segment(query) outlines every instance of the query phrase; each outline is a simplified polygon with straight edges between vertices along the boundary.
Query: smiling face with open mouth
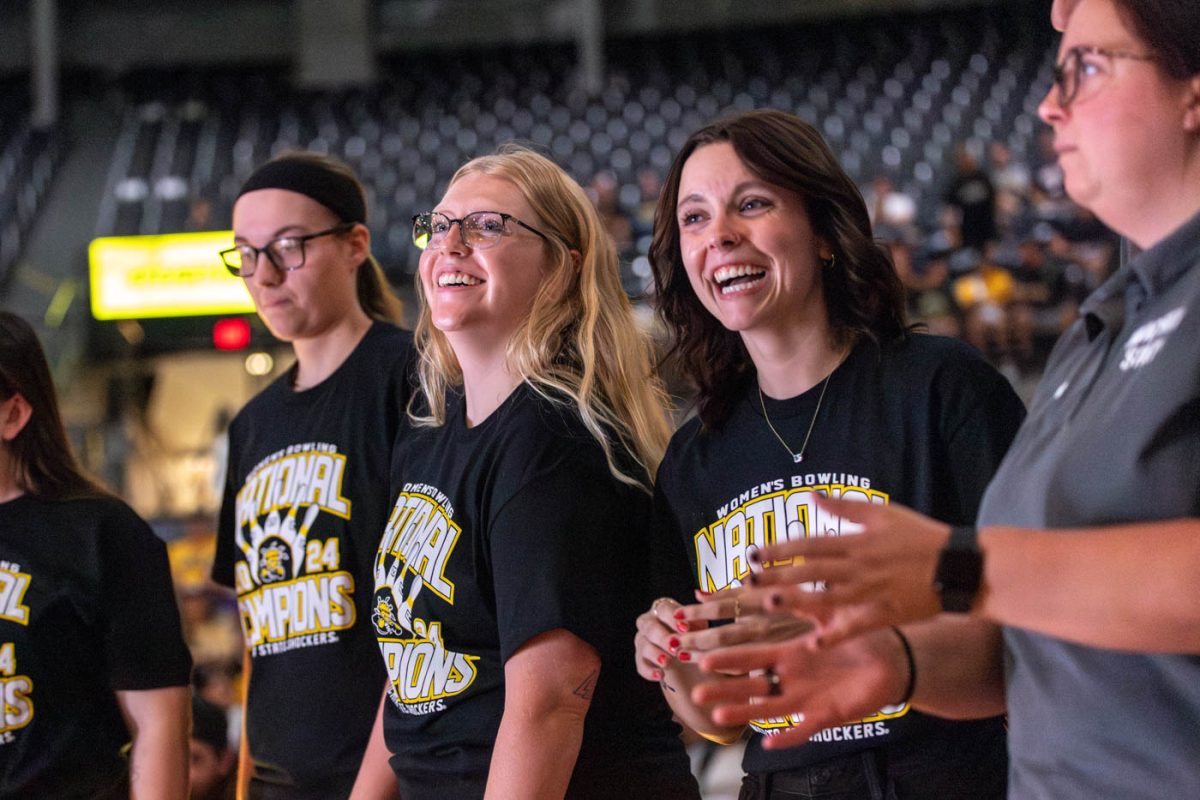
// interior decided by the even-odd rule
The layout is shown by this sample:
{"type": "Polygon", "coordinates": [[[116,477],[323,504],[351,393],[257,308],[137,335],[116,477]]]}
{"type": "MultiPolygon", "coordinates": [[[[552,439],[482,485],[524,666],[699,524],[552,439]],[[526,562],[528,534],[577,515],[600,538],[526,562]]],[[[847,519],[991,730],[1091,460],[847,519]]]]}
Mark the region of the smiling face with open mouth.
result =
{"type": "Polygon", "coordinates": [[[503,212],[513,218],[502,223],[504,234],[489,245],[472,247],[463,240],[461,222],[454,221],[440,246],[425,250],[420,257],[419,275],[433,325],[453,339],[458,335],[481,336],[503,348],[528,314],[551,260],[546,241],[514,220],[519,220],[538,227],[541,221],[513,182],[503,178],[483,173],[467,173],[452,184],[435,210],[450,220],[458,220],[479,211],[503,212]]]}
{"type": "Polygon", "coordinates": [[[821,281],[821,259],[829,257],[829,247],[814,234],[801,195],[765,181],[751,172],[727,141],[697,147],[682,169],[677,209],[681,254],[692,288],[706,309],[728,329],[745,335],[770,331],[781,334],[812,321],[827,324],[821,281]]]}

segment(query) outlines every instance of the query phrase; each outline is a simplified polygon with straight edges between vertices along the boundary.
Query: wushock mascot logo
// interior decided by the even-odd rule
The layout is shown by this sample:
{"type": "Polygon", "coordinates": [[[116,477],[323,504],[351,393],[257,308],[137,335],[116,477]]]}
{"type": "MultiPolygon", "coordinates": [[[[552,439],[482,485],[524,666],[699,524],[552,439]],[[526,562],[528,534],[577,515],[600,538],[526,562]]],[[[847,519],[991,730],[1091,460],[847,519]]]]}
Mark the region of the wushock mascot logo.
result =
{"type": "Polygon", "coordinates": [[[247,643],[254,657],[336,642],[337,632],[351,627],[356,619],[353,575],[340,568],[340,549],[336,531],[321,537],[322,514],[337,524],[350,519],[350,502],[341,494],[346,460],[332,444],[312,443],[292,446],[269,457],[252,470],[237,496],[235,541],[243,557],[235,566],[235,580],[247,643]]]}
{"type": "MultiPolygon", "coordinates": [[[[475,679],[477,657],[448,650],[443,640],[441,622],[423,619],[414,613],[414,603],[423,591],[453,606],[454,584],[445,577],[445,566],[461,534],[461,528],[453,522],[453,507],[441,491],[423,484],[406,484],[396,501],[380,546],[374,570],[375,588],[371,618],[389,674],[389,694],[398,710],[409,715],[424,715],[444,710],[444,699],[464,692],[475,679]]],[[[435,599],[421,607],[431,607],[435,599]]]]}

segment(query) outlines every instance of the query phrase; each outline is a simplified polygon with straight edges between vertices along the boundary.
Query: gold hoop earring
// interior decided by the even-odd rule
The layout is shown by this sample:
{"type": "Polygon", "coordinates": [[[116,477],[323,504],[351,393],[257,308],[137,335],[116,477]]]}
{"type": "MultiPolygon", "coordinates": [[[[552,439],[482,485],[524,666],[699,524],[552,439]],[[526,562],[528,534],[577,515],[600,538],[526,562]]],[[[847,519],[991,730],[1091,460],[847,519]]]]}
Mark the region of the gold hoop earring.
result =
{"type": "Polygon", "coordinates": [[[836,264],[836,253],[831,253],[827,260],[823,260],[822,265],[825,269],[832,269],[836,264]]]}

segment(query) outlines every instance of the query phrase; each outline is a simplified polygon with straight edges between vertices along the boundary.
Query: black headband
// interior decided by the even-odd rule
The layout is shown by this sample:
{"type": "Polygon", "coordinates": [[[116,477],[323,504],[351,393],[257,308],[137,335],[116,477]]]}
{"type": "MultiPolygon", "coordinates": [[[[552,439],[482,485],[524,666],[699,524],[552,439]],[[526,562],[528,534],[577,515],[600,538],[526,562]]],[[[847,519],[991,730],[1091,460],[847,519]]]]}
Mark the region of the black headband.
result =
{"type": "Polygon", "coordinates": [[[330,170],[321,164],[301,159],[283,158],[267,162],[250,175],[239,191],[238,198],[250,192],[262,189],[281,189],[296,192],[312,199],[334,212],[342,222],[366,223],[366,208],[363,195],[358,185],[353,179],[330,170]]]}

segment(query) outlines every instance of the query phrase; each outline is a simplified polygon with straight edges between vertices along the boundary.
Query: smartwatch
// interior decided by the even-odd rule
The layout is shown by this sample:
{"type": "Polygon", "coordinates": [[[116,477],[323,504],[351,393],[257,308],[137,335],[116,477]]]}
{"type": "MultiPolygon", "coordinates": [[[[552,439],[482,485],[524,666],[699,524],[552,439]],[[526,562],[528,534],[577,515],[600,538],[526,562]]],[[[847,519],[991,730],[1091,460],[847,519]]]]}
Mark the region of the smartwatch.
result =
{"type": "Polygon", "coordinates": [[[980,586],[982,576],[983,558],[978,546],[978,530],[973,526],[956,526],[951,528],[949,541],[940,554],[932,586],[941,598],[942,611],[961,613],[968,613],[980,586]]]}

